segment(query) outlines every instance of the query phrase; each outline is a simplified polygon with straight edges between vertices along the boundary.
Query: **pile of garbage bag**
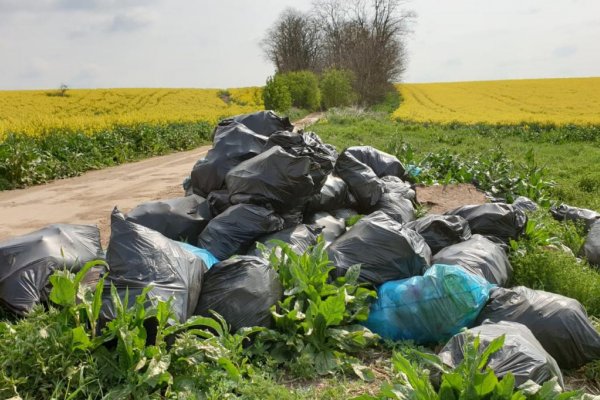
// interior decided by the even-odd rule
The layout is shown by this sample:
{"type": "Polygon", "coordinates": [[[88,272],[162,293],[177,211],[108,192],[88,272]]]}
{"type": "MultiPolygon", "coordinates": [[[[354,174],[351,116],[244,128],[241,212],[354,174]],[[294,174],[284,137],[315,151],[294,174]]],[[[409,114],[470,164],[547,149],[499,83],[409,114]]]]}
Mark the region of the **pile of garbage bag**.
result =
{"type": "MultiPolygon", "coordinates": [[[[268,110],[224,119],[214,128],[212,149],[191,168],[190,176],[184,182],[186,196],[143,203],[124,215],[115,208],[111,216],[111,234],[106,256],[100,246],[100,234],[96,226],[52,225],[32,233],[0,242],[0,306],[18,315],[26,315],[35,305],[49,303],[49,276],[60,267],[76,272],[87,261],[105,258],[110,267],[103,299],[102,317],[105,322],[116,316],[108,288],[114,284],[120,297],[131,304],[136,295],[149,287],[149,302],[170,299],[176,318],[182,322],[194,315],[212,316],[214,311],[224,317],[233,331],[247,326],[272,326],[271,309],[283,298],[282,288],[277,272],[270,266],[267,253],[281,240],[301,255],[321,237],[332,265],[331,280],[344,275],[352,266],[360,265],[359,282],[378,291],[365,325],[386,340],[411,340],[420,344],[446,344],[439,355],[450,367],[461,361],[464,341],[477,334],[484,346],[499,335],[506,335],[504,348],[490,358],[488,363],[500,376],[511,371],[519,384],[530,378],[539,383],[556,376],[562,385],[561,368],[577,368],[600,357],[600,338],[579,302],[562,296],[521,287],[510,288],[512,268],[507,255],[508,243],[521,237],[527,224],[527,214],[539,207],[527,198],[517,198],[514,204],[494,203],[461,206],[442,215],[419,215],[418,198],[406,167],[396,157],[369,146],[353,146],[339,152],[313,132],[295,131],[289,121],[268,110]]],[[[555,219],[581,221],[589,231],[582,253],[590,263],[600,266],[600,213],[563,205],[551,209],[555,219]]]]}

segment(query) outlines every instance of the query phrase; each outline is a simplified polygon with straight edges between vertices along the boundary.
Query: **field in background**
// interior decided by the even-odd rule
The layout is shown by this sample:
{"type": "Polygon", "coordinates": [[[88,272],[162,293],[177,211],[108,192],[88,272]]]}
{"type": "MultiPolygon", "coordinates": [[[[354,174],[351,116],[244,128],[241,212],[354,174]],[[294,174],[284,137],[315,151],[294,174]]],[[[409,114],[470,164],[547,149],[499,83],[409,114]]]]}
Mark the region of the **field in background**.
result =
{"type": "Polygon", "coordinates": [[[413,84],[398,84],[403,101],[400,106],[393,114],[393,118],[417,122],[458,123],[518,124],[525,123],[552,124],[560,125],[567,124],[594,125],[600,124],[600,78],[570,78],[566,79],[539,79],[413,84]]]}
{"type": "Polygon", "coordinates": [[[110,129],[116,125],[163,124],[204,121],[210,123],[215,123],[223,117],[255,111],[262,108],[261,88],[250,87],[227,90],[209,89],[94,89],[86,90],[78,89],[66,90],[66,96],[59,96],[57,90],[13,91],[0,91],[0,138],[10,132],[38,135],[58,130],[78,131],[90,134],[101,130],[110,129]]]}

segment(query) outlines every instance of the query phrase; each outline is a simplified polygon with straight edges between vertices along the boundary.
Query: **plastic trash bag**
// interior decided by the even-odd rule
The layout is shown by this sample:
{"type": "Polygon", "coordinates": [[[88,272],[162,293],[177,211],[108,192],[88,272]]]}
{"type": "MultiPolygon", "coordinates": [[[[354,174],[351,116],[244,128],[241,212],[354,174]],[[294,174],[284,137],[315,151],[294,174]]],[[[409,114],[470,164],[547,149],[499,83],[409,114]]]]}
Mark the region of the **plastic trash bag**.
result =
{"type": "Polygon", "coordinates": [[[299,157],[305,156],[309,157],[311,161],[310,174],[315,186],[315,190],[313,194],[317,194],[329,175],[332,173],[338,154],[333,146],[324,143],[318,135],[313,132],[278,132],[270,136],[265,147],[267,149],[277,146],[279,146],[292,155],[299,157]]]}
{"type": "Polygon", "coordinates": [[[56,270],[66,268],[76,273],[86,262],[104,258],[100,242],[100,233],[96,226],[84,225],[54,224],[30,233],[5,240],[0,242],[0,304],[18,315],[25,315],[37,304],[41,302],[47,302],[50,291],[49,278],[56,270]]]}
{"type": "Polygon", "coordinates": [[[378,203],[385,190],[385,184],[369,166],[359,160],[350,152],[346,149],[338,158],[335,165],[335,173],[347,183],[350,191],[356,199],[359,211],[367,212],[378,203]]]}
{"type": "Polygon", "coordinates": [[[208,203],[210,212],[212,217],[213,218],[224,212],[226,210],[232,205],[229,198],[229,191],[226,189],[222,190],[217,190],[213,191],[207,196],[206,201],[208,203]]]}
{"type": "Polygon", "coordinates": [[[346,232],[346,225],[344,219],[340,218],[337,218],[326,212],[318,212],[307,218],[307,223],[318,226],[321,230],[321,234],[325,243],[324,248],[326,248],[341,235],[346,232]]]}
{"type": "Polygon", "coordinates": [[[508,321],[521,323],[527,327],[550,355],[555,359],[561,368],[574,369],[578,368],[589,362],[600,359],[600,335],[591,324],[584,308],[578,301],[561,295],[519,286],[510,289],[498,288],[492,290],[490,294],[490,301],[483,309],[478,318],[478,324],[488,319],[492,322],[508,321]]]}
{"type": "Polygon", "coordinates": [[[218,263],[219,261],[214,255],[207,250],[192,245],[184,242],[178,242],[176,243],[185,250],[191,253],[203,261],[208,270],[214,265],[218,263]]]}
{"type": "Polygon", "coordinates": [[[212,253],[218,260],[224,260],[235,254],[245,254],[249,247],[253,244],[256,239],[262,235],[283,229],[283,220],[271,210],[256,205],[240,204],[231,207],[218,216],[211,220],[199,237],[198,242],[198,247],[206,249],[212,253]]]}
{"type": "MultiPolygon", "coordinates": [[[[464,218],[454,215],[438,215],[432,214],[420,218],[415,221],[410,222],[405,225],[406,228],[414,230],[422,236],[429,246],[433,254],[435,254],[444,248],[457,243],[467,240],[471,238],[471,231],[468,223],[464,218]]],[[[452,265],[456,263],[441,262],[444,264],[448,264],[452,265]]]]}
{"type": "Polygon", "coordinates": [[[212,217],[209,206],[205,199],[197,195],[185,196],[166,200],[161,200],[142,203],[127,213],[126,219],[154,230],[173,240],[183,240],[195,243],[199,234],[204,228],[212,217]]]}
{"type": "Polygon", "coordinates": [[[377,211],[361,219],[348,231],[334,241],[327,249],[330,259],[336,268],[336,276],[343,276],[350,267],[356,264],[361,264],[360,280],[376,285],[392,280],[402,279],[421,274],[425,268],[429,266],[431,257],[431,251],[421,236],[412,230],[403,228],[402,225],[383,212],[377,211]]]}
{"type": "Polygon", "coordinates": [[[286,152],[281,147],[276,146],[253,158],[241,163],[230,171],[226,177],[226,182],[230,195],[231,203],[249,202],[253,204],[272,205],[277,211],[284,211],[307,202],[314,188],[314,183],[309,174],[310,170],[310,159],[306,157],[296,157],[286,152]]]}
{"type": "MultiPolygon", "coordinates": [[[[317,237],[322,228],[318,227],[301,224],[294,227],[289,228],[270,234],[259,237],[256,241],[265,245],[269,250],[276,246],[269,241],[273,240],[278,240],[289,244],[291,249],[296,253],[300,255],[304,253],[308,248],[316,243],[317,237]]],[[[263,255],[261,251],[254,244],[246,255],[262,257],[263,255]]]]}
{"type": "Polygon", "coordinates": [[[445,213],[447,215],[459,215],[468,221],[472,233],[477,234],[494,236],[500,239],[506,243],[511,239],[517,239],[522,233],[527,222],[527,216],[523,211],[505,203],[487,203],[480,205],[471,205],[463,206],[445,213]]]}
{"type": "Polygon", "coordinates": [[[422,275],[403,280],[389,281],[379,287],[377,300],[372,304],[369,317],[364,325],[385,339],[398,340],[413,340],[418,344],[435,343],[446,340],[464,328],[471,326],[488,300],[490,290],[493,286],[482,278],[472,274],[457,266],[435,264],[422,275]]]}
{"type": "Polygon", "coordinates": [[[395,176],[383,176],[381,179],[385,186],[385,192],[394,194],[403,198],[411,200],[414,204],[417,201],[416,196],[416,192],[413,185],[411,183],[403,181],[403,180],[395,176]]]}
{"type": "Polygon", "coordinates": [[[463,351],[466,341],[471,340],[478,336],[480,340],[480,349],[486,348],[493,340],[505,334],[504,346],[497,352],[491,355],[486,366],[492,368],[499,380],[510,371],[515,379],[515,388],[529,380],[540,384],[557,376],[560,387],[564,386],[562,374],[555,360],[547,353],[539,342],[527,327],[519,323],[504,321],[493,323],[488,321],[482,325],[456,335],[447,343],[438,355],[444,363],[451,367],[455,367],[464,358],[463,351]]]}
{"type": "Polygon", "coordinates": [[[513,201],[512,206],[518,209],[519,209],[524,212],[531,212],[535,211],[539,209],[539,206],[532,200],[527,197],[523,196],[519,196],[513,201]]]}
{"type": "Polygon", "coordinates": [[[243,327],[261,326],[270,328],[272,321],[270,309],[282,298],[283,289],[276,271],[263,258],[248,256],[239,256],[221,262],[215,265],[206,273],[200,297],[194,314],[212,317],[210,310],[215,311],[224,317],[234,332],[243,327]]]}
{"type": "Polygon", "coordinates": [[[402,163],[394,156],[370,146],[355,146],[347,148],[346,151],[354,156],[357,160],[370,167],[378,177],[390,176],[394,176],[401,178],[405,176],[405,169],[402,163]]]}
{"type": "Polygon", "coordinates": [[[313,212],[324,211],[328,211],[343,208],[350,206],[350,199],[347,184],[340,178],[334,175],[329,175],[326,180],[319,193],[311,197],[310,201],[308,205],[308,209],[313,212]]]}
{"type": "Polygon", "coordinates": [[[388,176],[382,179],[384,186],[384,192],[378,202],[371,210],[371,212],[378,211],[382,211],[400,223],[407,223],[415,220],[415,210],[412,203],[415,199],[415,193],[410,184],[404,183],[401,179],[394,176],[388,176]]]}
{"type": "Polygon", "coordinates": [[[199,160],[194,166],[191,173],[191,177],[193,192],[205,198],[211,191],[222,189],[225,184],[225,176],[231,169],[243,161],[262,153],[267,138],[257,134],[242,124],[234,122],[225,126],[218,126],[215,130],[215,135],[213,143],[213,148],[209,150],[205,158],[199,160]]]}
{"type": "Polygon", "coordinates": [[[591,226],[582,250],[583,254],[586,258],[590,264],[600,267],[600,220],[599,220],[591,226]]]}
{"type": "Polygon", "coordinates": [[[110,285],[114,284],[122,300],[128,292],[128,304],[134,304],[136,297],[148,286],[153,286],[148,295],[150,302],[159,299],[166,301],[173,297],[172,308],[179,322],[184,322],[191,316],[199,298],[203,277],[207,269],[203,261],[191,252],[184,250],[178,242],[167,238],[158,232],[127,220],[115,207],[111,217],[111,235],[106,257],[110,268],[103,296],[102,316],[104,320],[112,320],[116,315],[111,299],[110,285]]]}
{"type": "Polygon", "coordinates": [[[590,229],[594,223],[600,220],[600,213],[593,210],[574,207],[564,204],[557,206],[553,206],[549,209],[551,213],[555,220],[562,221],[566,221],[564,220],[575,222],[579,221],[583,221],[585,225],[586,230],[590,229]]]}
{"type": "Polygon", "coordinates": [[[446,247],[433,256],[432,262],[435,263],[458,265],[470,272],[484,278],[489,282],[501,286],[505,286],[512,276],[513,270],[506,253],[502,246],[481,235],[475,234],[468,240],[446,247]]]}
{"type": "Polygon", "coordinates": [[[281,117],[271,110],[266,110],[253,113],[234,116],[220,121],[219,126],[226,126],[235,122],[243,124],[258,134],[268,136],[278,131],[292,131],[294,127],[290,122],[289,117],[281,117]]]}

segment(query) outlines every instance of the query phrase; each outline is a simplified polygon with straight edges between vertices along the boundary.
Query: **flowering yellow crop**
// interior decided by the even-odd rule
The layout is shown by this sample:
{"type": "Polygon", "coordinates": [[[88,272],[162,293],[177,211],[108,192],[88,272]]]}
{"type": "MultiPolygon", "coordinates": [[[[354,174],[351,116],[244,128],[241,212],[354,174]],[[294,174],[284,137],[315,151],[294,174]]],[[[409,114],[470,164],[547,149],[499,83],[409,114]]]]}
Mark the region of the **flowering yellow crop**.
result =
{"type": "Polygon", "coordinates": [[[8,132],[22,132],[34,135],[43,134],[48,131],[63,128],[91,133],[118,124],[157,123],[204,121],[215,122],[224,117],[255,111],[262,108],[262,96],[260,88],[249,88],[230,89],[231,100],[227,103],[219,97],[219,90],[215,89],[97,89],[89,90],[69,89],[64,97],[54,95],[57,90],[39,91],[0,91],[0,138],[8,132]]]}
{"type": "Polygon", "coordinates": [[[458,122],[470,124],[474,123],[511,124],[525,123],[582,124],[600,124],[600,78],[570,78],[566,79],[540,79],[418,84],[397,84],[404,101],[392,116],[396,119],[423,122],[437,122],[441,123],[458,122]]]}

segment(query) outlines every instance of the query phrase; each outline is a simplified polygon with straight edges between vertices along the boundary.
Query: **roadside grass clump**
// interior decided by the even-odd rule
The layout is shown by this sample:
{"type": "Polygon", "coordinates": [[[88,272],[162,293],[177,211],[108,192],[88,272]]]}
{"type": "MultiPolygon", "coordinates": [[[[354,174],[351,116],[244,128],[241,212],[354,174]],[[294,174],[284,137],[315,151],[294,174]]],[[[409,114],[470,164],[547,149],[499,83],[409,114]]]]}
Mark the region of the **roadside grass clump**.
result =
{"type": "Polygon", "coordinates": [[[0,190],[20,188],[53,180],[75,176],[87,171],[120,164],[153,156],[162,155],[175,151],[189,150],[209,142],[212,129],[211,123],[203,122],[179,123],[163,125],[141,124],[130,126],[118,126],[89,135],[80,131],[57,130],[38,136],[34,136],[22,133],[9,133],[0,144],[0,190]]]}

